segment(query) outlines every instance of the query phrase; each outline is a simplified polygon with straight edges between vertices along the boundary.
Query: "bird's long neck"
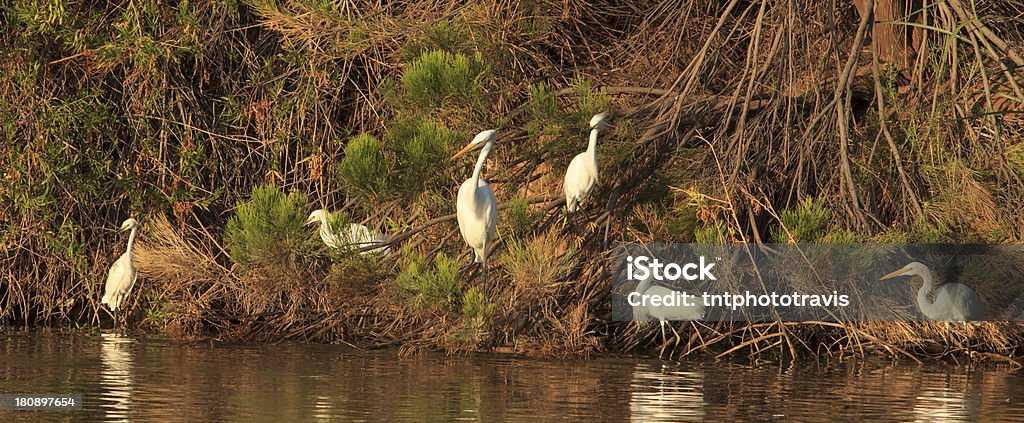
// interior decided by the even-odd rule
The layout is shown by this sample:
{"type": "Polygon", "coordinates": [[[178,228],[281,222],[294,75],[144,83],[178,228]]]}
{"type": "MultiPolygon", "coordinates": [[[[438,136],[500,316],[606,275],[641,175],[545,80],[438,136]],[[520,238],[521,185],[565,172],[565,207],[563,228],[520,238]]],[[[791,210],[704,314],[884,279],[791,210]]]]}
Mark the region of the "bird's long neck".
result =
{"type": "Polygon", "coordinates": [[[596,149],[598,134],[598,130],[595,128],[590,130],[588,149],[587,147],[587,152],[596,155],[596,149]]]}
{"type": "Polygon", "coordinates": [[[918,291],[917,300],[924,313],[926,306],[930,306],[934,303],[928,300],[928,296],[931,292],[933,288],[933,280],[930,271],[926,271],[918,275],[923,279],[923,285],[918,291]]]}
{"type": "Polygon", "coordinates": [[[471,178],[473,181],[473,188],[479,186],[479,181],[483,166],[490,151],[491,144],[489,142],[483,149],[480,154],[477,161],[471,178]]]}
{"type": "Polygon", "coordinates": [[[651,278],[647,278],[639,282],[635,290],[635,292],[642,294],[650,287],[651,283],[651,278]]]}
{"type": "Polygon", "coordinates": [[[130,234],[126,251],[129,255],[130,257],[133,246],[136,237],[137,227],[133,227],[130,233],[130,234]]]}

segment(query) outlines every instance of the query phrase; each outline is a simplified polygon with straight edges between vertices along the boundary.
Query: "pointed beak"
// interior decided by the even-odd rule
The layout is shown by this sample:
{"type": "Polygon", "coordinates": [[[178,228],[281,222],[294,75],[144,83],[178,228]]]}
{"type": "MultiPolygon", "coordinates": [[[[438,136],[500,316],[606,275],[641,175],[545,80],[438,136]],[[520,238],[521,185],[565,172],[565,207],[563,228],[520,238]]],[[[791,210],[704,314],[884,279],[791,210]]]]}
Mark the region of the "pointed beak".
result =
{"type": "Polygon", "coordinates": [[[309,216],[306,220],[305,225],[309,225],[315,222],[316,221],[314,217],[313,216],[309,216]]]}
{"type": "Polygon", "coordinates": [[[458,152],[449,159],[453,160],[473,149],[476,146],[473,144],[469,144],[463,148],[458,152]]]}
{"type": "Polygon", "coordinates": [[[907,269],[903,268],[890,273],[885,275],[880,278],[880,280],[885,280],[897,277],[904,275],[907,270],[907,269]]]}

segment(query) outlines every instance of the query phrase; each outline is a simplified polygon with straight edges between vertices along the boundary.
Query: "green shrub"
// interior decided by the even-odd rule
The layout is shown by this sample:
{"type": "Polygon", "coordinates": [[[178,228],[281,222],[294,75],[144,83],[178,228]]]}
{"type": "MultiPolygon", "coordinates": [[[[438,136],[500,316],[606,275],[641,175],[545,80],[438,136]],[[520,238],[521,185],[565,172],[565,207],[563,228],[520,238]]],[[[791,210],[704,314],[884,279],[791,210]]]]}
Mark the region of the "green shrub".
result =
{"type": "Polygon", "coordinates": [[[811,243],[820,241],[828,232],[831,215],[831,211],[819,200],[807,197],[794,208],[784,210],[780,217],[782,227],[774,227],[770,230],[772,239],[776,242],[785,243],[791,241],[799,243],[811,243]]]}
{"type": "Polygon", "coordinates": [[[731,237],[732,233],[731,228],[725,223],[720,221],[716,221],[712,224],[694,229],[694,235],[695,243],[702,244],[726,244],[731,237]]]}
{"type": "Polygon", "coordinates": [[[546,122],[561,119],[564,114],[558,102],[555,92],[548,84],[542,82],[537,84],[531,84],[529,87],[529,99],[527,108],[531,121],[538,122],[546,122]]]}
{"type": "Polygon", "coordinates": [[[368,198],[376,197],[386,191],[390,174],[392,170],[392,166],[385,155],[379,140],[371,135],[364,133],[352,139],[344,150],[345,156],[338,166],[339,176],[343,184],[350,190],[368,198]]]}
{"type": "Polygon", "coordinates": [[[258,265],[277,266],[294,264],[298,257],[306,255],[312,248],[310,235],[305,226],[307,200],[303,194],[296,192],[284,194],[276,186],[262,185],[254,188],[248,201],[238,204],[234,215],[228,220],[225,235],[225,243],[231,257],[236,263],[249,267],[258,265]]]}
{"type": "Polygon", "coordinates": [[[478,323],[479,326],[484,326],[494,314],[496,309],[496,305],[488,301],[486,297],[475,288],[470,288],[464,294],[462,300],[462,313],[465,318],[471,322],[478,323]]]}
{"type": "Polygon", "coordinates": [[[427,264],[425,259],[420,255],[407,249],[404,254],[405,259],[401,271],[396,279],[396,284],[412,293],[413,306],[421,307],[432,304],[445,308],[451,308],[460,297],[462,284],[458,277],[458,271],[459,267],[455,260],[440,252],[435,258],[432,267],[427,264]]]}
{"type": "Polygon", "coordinates": [[[507,234],[513,237],[522,237],[530,231],[539,219],[538,214],[530,210],[529,203],[524,199],[516,199],[505,203],[505,209],[500,211],[499,225],[501,225],[500,232],[507,234]]]}
{"type": "Polygon", "coordinates": [[[417,105],[423,107],[439,107],[447,103],[453,103],[464,105],[472,103],[480,93],[482,80],[486,73],[486,69],[480,56],[476,55],[471,59],[461,53],[452,53],[440,50],[433,50],[423,53],[412,62],[401,77],[407,98],[417,105]]]}
{"type": "Polygon", "coordinates": [[[404,121],[395,125],[388,135],[389,145],[393,147],[398,158],[403,189],[418,193],[424,188],[424,184],[436,180],[441,171],[447,168],[448,164],[447,158],[452,149],[458,142],[458,134],[435,121],[413,119],[404,121]]]}
{"type": "Polygon", "coordinates": [[[462,26],[454,24],[446,20],[437,23],[428,27],[414,40],[410,42],[402,48],[402,53],[403,59],[407,62],[412,61],[424,53],[433,50],[441,50],[453,53],[466,52],[467,37],[462,26]]]}
{"type": "Polygon", "coordinates": [[[592,116],[598,113],[608,111],[609,105],[609,101],[607,96],[604,91],[594,88],[589,79],[578,73],[572,83],[572,87],[576,94],[576,110],[574,114],[574,121],[578,121],[589,122],[592,116]]]}

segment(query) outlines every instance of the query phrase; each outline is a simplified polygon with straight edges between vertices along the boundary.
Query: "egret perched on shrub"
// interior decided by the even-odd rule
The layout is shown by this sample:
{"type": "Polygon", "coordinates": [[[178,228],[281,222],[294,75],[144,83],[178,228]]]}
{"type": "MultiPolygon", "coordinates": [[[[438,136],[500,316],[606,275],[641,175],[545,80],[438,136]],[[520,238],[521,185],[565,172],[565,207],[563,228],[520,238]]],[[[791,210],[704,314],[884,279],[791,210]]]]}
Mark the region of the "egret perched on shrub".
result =
{"type": "Polygon", "coordinates": [[[486,294],[487,274],[487,266],[486,262],[487,250],[494,240],[497,220],[498,207],[496,199],[489,185],[480,175],[486,159],[493,147],[496,136],[496,130],[487,130],[476,135],[470,143],[450,159],[454,159],[469,151],[482,147],[471,177],[461,185],[457,195],[457,215],[460,231],[465,241],[474,251],[475,258],[474,262],[479,263],[483,266],[484,290],[486,294]]]}
{"type": "Polygon", "coordinates": [[[130,292],[135,283],[137,276],[137,269],[134,264],[132,256],[132,248],[135,240],[139,222],[133,218],[129,218],[123,222],[118,231],[131,230],[126,250],[111,266],[109,270],[104,293],[101,302],[109,306],[110,309],[113,313],[130,292]]]}
{"type": "MultiPolygon", "coordinates": [[[[333,231],[331,227],[331,213],[323,208],[314,211],[308,216],[306,224],[319,223],[319,233],[324,244],[331,248],[344,250],[352,248],[359,248],[368,245],[382,243],[384,239],[383,235],[360,224],[350,223],[340,232],[333,231]]],[[[360,255],[387,255],[390,251],[389,247],[385,246],[380,248],[361,252],[360,255]]]]}
{"type": "Polygon", "coordinates": [[[931,271],[926,265],[918,262],[912,262],[904,267],[884,276],[879,280],[884,280],[901,276],[920,276],[923,281],[922,287],[918,290],[917,299],[918,305],[922,313],[929,319],[939,321],[958,321],[963,322],[982,319],[984,311],[984,305],[975,291],[968,286],[958,283],[946,283],[937,288],[932,301],[928,301],[928,295],[934,287],[931,271]]]}
{"type": "Polygon", "coordinates": [[[581,203],[586,200],[598,181],[598,168],[596,150],[598,132],[606,126],[607,113],[599,113],[590,119],[589,143],[586,151],[575,156],[569,164],[564,178],[563,189],[566,200],[566,207],[569,212],[574,212],[579,209],[581,203]]]}
{"type": "MultiPolygon", "coordinates": [[[[634,321],[647,321],[652,317],[658,320],[661,326],[663,345],[659,356],[663,353],[667,340],[665,329],[666,322],[682,320],[699,320],[703,319],[705,312],[702,300],[697,300],[689,305],[684,304],[668,305],[661,304],[653,305],[649,301],[644,302],[644,298],[660,297],[667,298],[673,295],[673,290],[662,286],[651,286],[651,276],[639,282],[634,292],[639,293],[642,297],[635,299],[638,304],[632,307],[634,321]]],[[[675,335],[677,346],[681,337],[670,323],[669,327],[675,335]]]]}

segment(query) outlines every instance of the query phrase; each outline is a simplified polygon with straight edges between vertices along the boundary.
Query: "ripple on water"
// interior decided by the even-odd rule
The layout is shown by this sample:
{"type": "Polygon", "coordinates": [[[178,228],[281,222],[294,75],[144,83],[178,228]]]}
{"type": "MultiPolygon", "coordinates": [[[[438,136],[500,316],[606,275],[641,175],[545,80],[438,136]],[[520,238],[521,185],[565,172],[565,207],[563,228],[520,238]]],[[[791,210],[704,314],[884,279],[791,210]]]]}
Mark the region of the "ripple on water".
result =
{"type": "Polygon", "coordinates": [[[669,364],[645,359],[543,360],[501,355],[447,356],[435,353],[400,359],[395,351],[360,351],[340,346],[285,343],[274,345],[177,344],[163,339],[135,339],[108,334],[82,335],[24,332],[4,334],[0,350],[0,393],[83,393],[84,409],[70,412],[26,412],[0,411],[0,421],[36,421],[40,419],[106,421],[173,421],[272,420],[276,421],[467,420],[532,421],[597,419],[602,421],[797,420],[1003,421],[1024,419],[1024,381],[1008,368],[996,365],[964,366],[895,364],[878,360],[828,366],[808,362],[790,366],[746,366],[723,362],[669,364]]]}

